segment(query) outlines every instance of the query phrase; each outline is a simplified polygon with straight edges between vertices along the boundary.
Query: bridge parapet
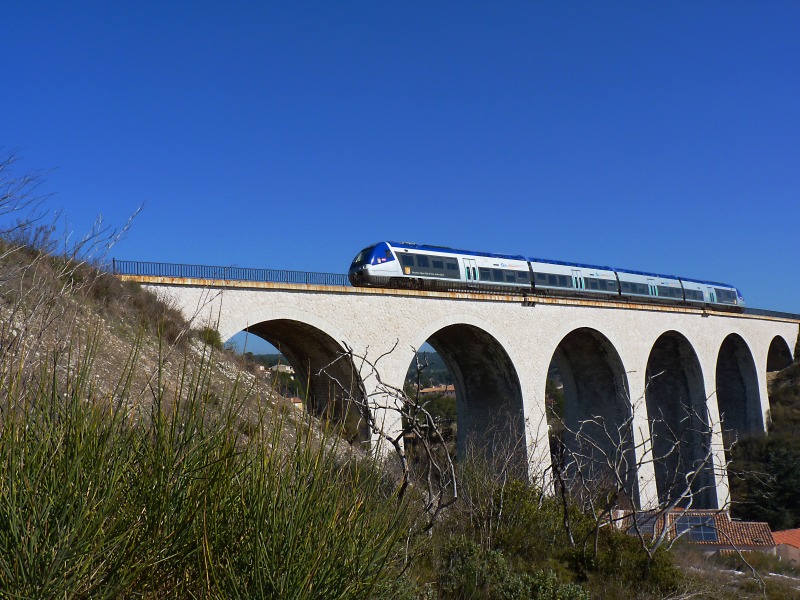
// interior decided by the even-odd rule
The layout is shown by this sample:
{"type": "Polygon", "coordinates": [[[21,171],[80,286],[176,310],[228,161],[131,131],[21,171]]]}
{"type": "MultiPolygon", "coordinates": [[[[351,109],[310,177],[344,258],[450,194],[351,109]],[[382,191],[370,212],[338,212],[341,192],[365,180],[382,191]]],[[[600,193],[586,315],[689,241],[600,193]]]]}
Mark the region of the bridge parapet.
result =
{"type": "Polygon", "coordinates": [[[340,286],[350,286],[347,274],[340,274],[277,269],[230,266],[217,266],[171,263],[136,261],[112,259],[112,270],[114,274],[124,276],[138,276],[201,280],[235,281],[340,286]]]}

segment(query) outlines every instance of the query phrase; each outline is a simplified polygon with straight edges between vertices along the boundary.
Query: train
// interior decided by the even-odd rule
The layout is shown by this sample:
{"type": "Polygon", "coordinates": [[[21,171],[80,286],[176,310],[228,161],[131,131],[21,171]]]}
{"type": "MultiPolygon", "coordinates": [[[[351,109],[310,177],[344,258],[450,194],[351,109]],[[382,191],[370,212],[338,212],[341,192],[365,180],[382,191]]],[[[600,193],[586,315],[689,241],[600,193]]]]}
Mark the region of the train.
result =
{"type": "Polygon", "coordinates": [[[745,305],[741,292],[734,286],[717,282],[610,267],[493,253],[459,250],[447,247],[401,242],[384,241],[369,246],[358,253],[350,265],[348,277],[352,286],[385,287],[397,288],[532,294],[555,296],[577,296],[608,300],[621,299],[638,302],[677,304],[742,311],[745,305]]]}

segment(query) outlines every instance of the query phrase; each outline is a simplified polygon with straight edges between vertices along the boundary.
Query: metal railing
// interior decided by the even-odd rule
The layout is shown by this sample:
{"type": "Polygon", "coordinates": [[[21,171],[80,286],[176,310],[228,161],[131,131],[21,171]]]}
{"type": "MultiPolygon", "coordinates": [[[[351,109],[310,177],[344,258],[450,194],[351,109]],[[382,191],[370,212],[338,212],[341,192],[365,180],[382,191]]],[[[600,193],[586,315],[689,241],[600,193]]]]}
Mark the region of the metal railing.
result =
{"type": "Polygon", "coordinates": [[[765,316],[777,318],[781,319],[800,320],[800,314],[791,313],[776,311],[752,308],[745,308],[743,312],[746,314],[750,314],[760,316],[765,316]]]}
{"type": "Polygon", "coordinates": [[[257,268],[230,266],[214,266],[122,260],[112,259],[112,273],[120,275],[146,276],[238,281],[301,284],[337,286],[350,286],[347,274],[340,274],[257,268]]]}

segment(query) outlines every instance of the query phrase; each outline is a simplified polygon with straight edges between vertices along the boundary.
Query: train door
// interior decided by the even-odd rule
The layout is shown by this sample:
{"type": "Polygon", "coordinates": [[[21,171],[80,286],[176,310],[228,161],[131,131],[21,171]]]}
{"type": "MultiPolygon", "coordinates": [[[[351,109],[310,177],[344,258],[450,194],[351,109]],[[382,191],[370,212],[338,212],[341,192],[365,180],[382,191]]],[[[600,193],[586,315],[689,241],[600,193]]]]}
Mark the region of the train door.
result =
{"type": "Polygon", "coordinates": [[[582,275],[580,270],[573,269],[572,274],[573,288],[577,290],[581,290],[585,289],[584,279],[582,275]]]}
{"type": "Polygon", "coordinates": [[[650,296],[655,297],[659,296],[658,295],[658,291],[657,287],[653,278],[648,278],[648,284],[649,292],[650,296]]]}
{"type": "Polygon", "coordinates": [[[465,281],[470,283],[478,281],[478,274],[476,261],[473,259],[463,259],[465,266],[465,281]]]}
{"type": "Polygon", "coordinates": [[[709,299],[709,303],[715,303],[717,302],[715,290],[709,286],[708,291],[709,299]]]}

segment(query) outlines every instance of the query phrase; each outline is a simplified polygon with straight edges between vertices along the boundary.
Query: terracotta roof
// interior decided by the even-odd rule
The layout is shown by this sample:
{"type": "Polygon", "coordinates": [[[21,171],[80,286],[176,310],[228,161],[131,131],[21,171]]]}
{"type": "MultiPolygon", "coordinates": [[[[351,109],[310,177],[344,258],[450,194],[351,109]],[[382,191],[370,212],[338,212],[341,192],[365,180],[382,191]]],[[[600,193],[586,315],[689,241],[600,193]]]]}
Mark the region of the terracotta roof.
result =
{"type": "MultiPolygon", "coordinates": [[[[682,520],[685,528],[689,522],[689,530],[684,534],[683,538],[694,543],[706,546],[731,546],[739,548],[770,548],[776,546],[776,541],[767,523],[731,520],[729,513],[725,511],[693,509],[676,509],[668,515],[669,538],[677,537],[676,521],[682,520]]],[[[663,528],[663,516],[659,517],[659,513],[649,513],[643,512],[637,518],[641,531],[646,532],[648,528],[652,534],[658,534],[663,528]]],[[[630,530],[632,526],[632,514],[617,514],[615,518],[623,517],[617,526],[624,530],[630,530]]],[[[798,534],[797,538],[800,542],[800,530],[796,530],[798,534]]]]}
{"type": "Polygon", "coordinates": [[[715,519],[715,523],[718,531],[720,544],[726,544],[741,547],[747,546],[774,547],[776,543],[768,524],[764,522],[735,521],[731,520],[728,513],[720,513],[715,519]]]}
{"type": "Polygon", "coordinates": [[[447,385],[442,385],[420,389],[420,394],[447,393],[455,393],[455,388],[453,384],[449,384],[447,385]]]}
{"type": "Polygon", "coordinates": [[[800,548],[800,529],[790,529],[792,530],[777,531],[772,533],[777,544],[784,544],[800,548]]]}

